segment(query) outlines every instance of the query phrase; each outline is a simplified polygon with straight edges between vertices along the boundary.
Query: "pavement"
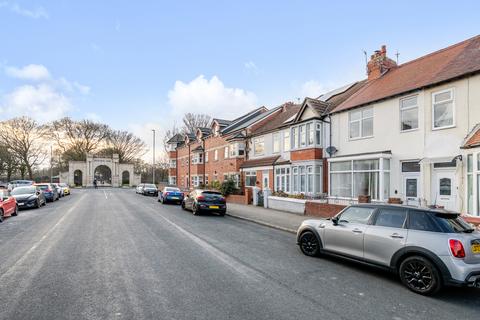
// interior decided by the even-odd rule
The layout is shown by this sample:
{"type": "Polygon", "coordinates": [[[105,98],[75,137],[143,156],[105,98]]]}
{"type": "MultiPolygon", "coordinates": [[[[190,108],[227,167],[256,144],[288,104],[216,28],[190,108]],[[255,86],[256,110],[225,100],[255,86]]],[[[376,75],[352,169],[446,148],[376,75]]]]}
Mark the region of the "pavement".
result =
{"type": "Polygon", "coordinates": [[[480,290],[471,288],[448,288],[435,297],[425,297],[414,294],[404,288],[394,275],[379,270],[333,258],[310,258],[303,255],[295,244],[295,235],[290,233],[227,216],[207,215],[195,216],[175,205],[162,205],[153,198],[136,195],[134,190],[118,189],[74,190],[71,195],[40,209],[21,211],[19,216],[6,219],[0,226],[0,319],[247,319],[466,319],[477,319],[480,311],[480,290]]]}
{"type": "Polygon", "coordinates": [[[228,203],[228,208],[227,215],[259,224],[292,233],[296,233],[298,228],[304,220],[310,219],[313,217],[299,215],[282,211],[270,209],[266,209],[262,207],[250,205],[244,205],[232,203],[228,203]]]}

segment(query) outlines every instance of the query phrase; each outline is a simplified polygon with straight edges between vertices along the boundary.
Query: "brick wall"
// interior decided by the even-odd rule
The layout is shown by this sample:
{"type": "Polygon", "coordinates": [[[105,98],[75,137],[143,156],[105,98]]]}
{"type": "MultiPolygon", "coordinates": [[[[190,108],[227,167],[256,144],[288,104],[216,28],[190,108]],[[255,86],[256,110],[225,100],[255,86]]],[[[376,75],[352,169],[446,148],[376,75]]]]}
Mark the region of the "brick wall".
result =
{"type": "Polygon", "coordinates": [[[322,148],[307,148],[309,149],[304,149],[293,151],[290,154],[290,158],[292,162],[295,161],[311,160],[318,159],[322,159],[323,157],[323,152],[322,148]]]}
{"type": "Polygon", "coordinates": [[[305,207],[305,213],[306,215],[319,217],[326,218],[332,217],[345,208],[347,206],[332,204],[324,203],[312,201],[307,201],[305,207]]]}

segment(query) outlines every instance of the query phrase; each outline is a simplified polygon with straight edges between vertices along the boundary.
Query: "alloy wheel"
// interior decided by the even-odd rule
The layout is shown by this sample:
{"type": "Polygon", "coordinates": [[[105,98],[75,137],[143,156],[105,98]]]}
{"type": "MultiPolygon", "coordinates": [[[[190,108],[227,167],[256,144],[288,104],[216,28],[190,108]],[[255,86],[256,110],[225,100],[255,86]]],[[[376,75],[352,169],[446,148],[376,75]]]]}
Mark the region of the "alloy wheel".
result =
{"type": "Polygon", "coordinates": [[[422,257],[410,257],[405,260],[400,267],[400,276],[403,283],[411,290],[417,293],[424,294],[431,294],[437,292],[440,288],[440,280],[436,268],[426,259],[422,257]]]}
{"type": "Polygon", "coordinates": [[[316,236],[313,232],[307,231],[302,234],[300,238],[300,246],[301,250],[305,255],[310,256],[317,256],[319,253],[319,242],[316,236]]]}

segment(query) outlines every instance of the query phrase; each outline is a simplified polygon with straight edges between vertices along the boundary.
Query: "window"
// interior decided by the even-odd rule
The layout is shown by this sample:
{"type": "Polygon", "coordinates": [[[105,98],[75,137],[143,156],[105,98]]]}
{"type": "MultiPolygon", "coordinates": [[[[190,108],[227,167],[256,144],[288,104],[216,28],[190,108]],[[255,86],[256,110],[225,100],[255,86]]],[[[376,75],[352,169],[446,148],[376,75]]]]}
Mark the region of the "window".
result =
{"type": "Polygon", "coordinates": [[[434,223],[431,217],[426,212],[415,210],[413,210],[409,212],[408,229],[423,231],[437,232],[441,231],[439,229],[434,223]]]}
{"type": "Polygon", "coordinates": [[[264,138],[262,137],[260,138],[255,138],[254,141],[254,155],[263,155],[264,153],[264,138]]]}
{"type": "Polygon", "coordinates": [[[299,126],[299,130],[300,138],[299,146],[302,147],[306,146],[306,134],[305,125],[301,125],[303,126],[299,126]]]}
{"type": "Polygon", "coordinates": [[[176,166],[176,160],[175,159],[171,159],[170,162],[170,168],[175,168],[176,166]]]}
{"type": "Polygon", "coordinates": [[[303,166],[299,167],[299,172],[300,190],[298,191],[305,193],[306,191],[306,181],[305,168],[306,167],[303,166]]]}
{"type": "Polygon", "coordinates": [[[235,157],[244,155],[244,153],[245,147],[243,143],[234,143],[230,145],[230,157],[235,157]]]}
{"type": "Polygon", "coordinates": [[[256,184],[256,171],[246,171],[245,174],[245,186],[255,186],[256,184]]]}
{"type": "Polygon", "coordinates": [[[314,144],[315,130],[314,123],[307,123],[306,128],[306,130],[308,134],[308,140],[307,142],[309,146],[314,144]]]}
{"type": "Polygon", "coordinates": [[[292,149],[296,149],[298,144],[298,129],[297,127],[293,127],[292,130],[292,134],[291,147],[292,149]]]}
{"type": "Polygon", "coordinates": [[[373,136],[373,108],[368,108],[349,112],[349,135],[350,139],[353,139],[373,136]]]}
{"type": "Polygon", "coordinates": [[[380,209],[377,215],[375,223],[376,226],[388,227],[397,228],[403,228],[407,213],[406,210],[398,209],[380,209]]]}
{"type": "Polygon", "coordinates": [[[317,145],[321,145],[321,129],[322,127],[320,123],[316,123],[316,143],[317,145]]]}
{"type": "Polygon", "coordinates": [[[227,159],[229,155],[229,148],[227,145],[224,149],[224,159],[227,159]]]}
{"type": "Polygon", "coordinates": [[[195,153],[192,157],[192,164],[202,164],[203,162],[203,154],[201,153],[195,153]]]}
{"type": "Polygon", "coordinates": [[[390,191],[390,159],[378,158],[377,159],[355,160],[342,161],[334,162],[330,162],[330,196],[346,198],[358,198],[359,195],[368,195],[375,200],[380,200],[388,198],[390,191]],[[383,190],[380,190],[380,179],[383,179],[383,190]],[[383,161],[383,170],[381,170],[380,162],[383,161]]]}
{"type": "Polygon", "coordinates": [[[309,193],[313,193],[314,183],[314,177],[313,166],[308,166],[306,167],[307,171],[307,192],[309,193]]]}
{"type": "Polygon", "coordinates": [[[274,133],[273,136],[273,153],[279,153],[281,148],[280,143],[280,133],[274,133]]]}
{"type": "Polygon", "coordinates": [[[292,190],[293,192],[297,192],[299,191],[298,186],[298,167],[294,167],[293,169],[292,167],[292,190]]]}
{"type": "Polygon", "coordinates": [[[275,171],[276,180],[275,183],[275,190],[278,191],[289,192],[290,190],[290,168],[276,168],[275,171]]]}
{"type": "Polygon", "coordinates": [[[208,162],[208,154],[210,153],[206,152],[205,153],[205,162],[208,162]]]}
{"type": "MultiPolygon", "coordinates": [[[[467,158],[467,213],[472,214],[473,214],[473,155],[468,153],[467,158]]],[[[478,154],[477,157],[478,159],[478,154]]]]}
{"type": "Polygon", "coordinates": [[[284,131],[284,151],[289,151],[290,149],[290,131],[286,130],[288,131],[284,131]]]}
{"type": "Polygon", "coordinates": [[[340,218],[339,222],[346,223],[350,223],[367,224],[374,210],[373,208],[361,207],[356,207],[352,206],[344,210],[340,216],[340,218]]]}
{"type": "Polygon", "coordinates": [[[218,159],[218,149],[214,150],[214,160],[217,161],[218,159]]]}
{"type": "Polygon", "coordinates": [[[453,89],[446,90],[432,94],[433,105],[432,109],[433,117],[433,129],[436,129],[452,127],[455,125],[454,120],[454,98],[453,89]]]}
{"type": "Polygon", "coordinates": [[[417,161],[413,162],[402,162],[401,167],[402,165],[402,172],[420,172],[420,163],[417,161]]]}
{"type": "Polygon", "coordinates": [[[408,97],[400,100],[400,111],[401,127],[401,131],[413,130],[418,128],[418,109],[417,100],[418,96],[411,96],[413,97],[408,97]]]}
{"type": "Polygon", "coordinates": [[[452,192],[452,180],[449,178],[441,178],[439,182],[439,194],[441,195],[450,196],[452,192]]]}

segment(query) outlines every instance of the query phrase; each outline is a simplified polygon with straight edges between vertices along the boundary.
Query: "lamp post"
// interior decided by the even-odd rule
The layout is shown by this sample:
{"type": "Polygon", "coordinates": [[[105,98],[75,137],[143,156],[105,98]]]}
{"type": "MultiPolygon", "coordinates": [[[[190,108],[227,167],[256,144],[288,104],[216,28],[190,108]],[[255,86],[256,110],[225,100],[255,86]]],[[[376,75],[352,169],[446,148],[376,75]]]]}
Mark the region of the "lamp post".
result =
{"type": "Polygon", "coordinates": [[[152,129],[153,135],[153,156],[152,177],[152,183],[155,184],[155,129],[152,129]]]}
{"type": "Polygon", "coordinates": [[[50,160],[50,183],[53,183],[53,148],[54,147],[50,146],[50,157],[51,155],[50,160]]]}

